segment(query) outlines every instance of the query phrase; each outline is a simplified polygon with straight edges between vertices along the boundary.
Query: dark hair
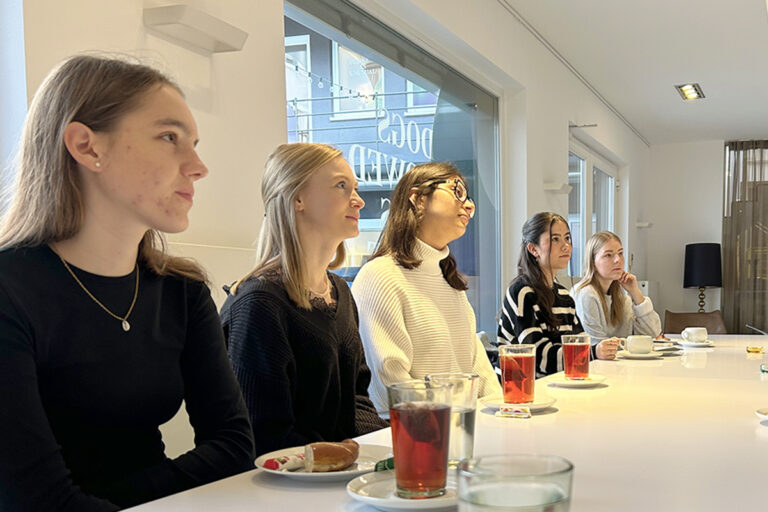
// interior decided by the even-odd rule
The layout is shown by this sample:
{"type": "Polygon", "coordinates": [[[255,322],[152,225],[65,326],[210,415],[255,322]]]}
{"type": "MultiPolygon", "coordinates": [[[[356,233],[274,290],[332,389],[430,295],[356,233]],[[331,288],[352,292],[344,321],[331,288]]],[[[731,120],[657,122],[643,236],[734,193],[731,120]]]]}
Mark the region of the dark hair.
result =
{"type": "MultiPolygon", "coordinates": [[[[414,255],[418,229],[424,214],[410,200],[411,191],[415,188],[420,196],[428,196],[433,193],[440,179],[457,177],[466,183],[464,177],[454,165],[446,162],[433,162],[419,165],[406,172],[399,181],[391,197],[389,214],[385,227],[380,236],[377,248],[370,260],[383,255],[391,255],[403,268],[412,269],[417,267],[423,262],[414,255]]],[[[468,289],[466,279],[458,270],[454,255],[450,254],[439,263],[444,277],[452,288],[463,291],[468,289]]]]}
{"type": "Polygon", "coordinates": [[[537,296],[541,317],[550,328],[556,329],[558,325],[556,318],[552,313],[555,296],[553,290],[547,283],[544,273],[534,255],[528,250],[527,245],[531,243],[538,246],[541,235],[549,233],[551,243],[551,230],[554,224],[559,221],[568,226],[567,221],[560,215],[550,212],[540,212],[529,218],[524,224],[522,230],[522,238],[520,254],[517,267],[518,273],[517,279],[521,279],[533,289],[537,296]]]}

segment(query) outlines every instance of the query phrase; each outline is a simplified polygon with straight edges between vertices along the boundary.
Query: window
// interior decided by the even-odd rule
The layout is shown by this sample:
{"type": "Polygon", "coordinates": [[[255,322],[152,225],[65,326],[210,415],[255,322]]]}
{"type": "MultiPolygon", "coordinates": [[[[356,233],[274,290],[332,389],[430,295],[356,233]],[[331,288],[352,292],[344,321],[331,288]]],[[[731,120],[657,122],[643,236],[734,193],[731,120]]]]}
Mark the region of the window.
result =
{"type": "Polygon", "coordinates": [[[360,193],[367,205],[361,212],[360,236],[347,242],[347,260],[339,273],[350,282],[373,251],[387,218],[391,193],[401,177],[416,165],[432,161],[451,161],[466,176],[471,195],[476,201],[477,211],[464,236],[450,244],[460,269],[468,278],[468,297],[476,312],[479,330],[495,332],[495,318],[501,294],[499,259],[497,99],[446,65],[346,1],[291,0],[285,4],[286,73],[298,73],[286,80],[289,140],[303,140],[292,134],[307,131],[306,140],[334,145],[341,149],[357,177],[360,193]],[[296,47],[296,41],[306,40],[306,53],[296,47]],[[311,122],[301,123],[304,116],[311,118],[311,122]]]}
{"type": "MultiPolygon", "coordinates": [[[[15,170],[9,165],[20,138],[27,106],[25,71],[23,16],[23,2],[19,0],[7,0],[0,3],[0,32],[3,46],[0,59],[0,124],[0,190],[8,191],[12,186],[15,170]]],[[[3,194],[0,198],[0,214],[5,211],[10,194],[3,194]]]]}
{"type": "Polygon", "coordinates": [[[311,84],[306,78],[311,75],[310,41],[307,35],[285,37],[285,59],[288,137],[288,142],[311,142],[312,124],[312,102],[307,100],[311,97],[311,84]]]}
{"type": "Polygon", "coordinates": [[[572,188],[569,194],[569,222],[573,243],[573,251],[569,267],[569,275],[573,277],[581,277],[586,241],[595,233],[601,231],[614,231],[615,217],[615,193],[618,182],[618,171],[615,166],[578,141],[572,140],[570,145],[568,170],[569,184],[572,188]]]}
{"type": "Polygon", "coordinates": [[[333,41],[333,81],[339,93],[334,100],[334,119],[371,118],[376,117],[380,109],[384,107],[384,83],[385,75],[383,67],[379,64],[351,50],[340,45],[333,41]]]}
{"type": "Polygon", "coordinates": [[[434,115],[437,103],[437,96],[434,92],[427,91],[418,85],[409,80],[406,82],[407,96],[407,108],[406,115],[434,115]]]}

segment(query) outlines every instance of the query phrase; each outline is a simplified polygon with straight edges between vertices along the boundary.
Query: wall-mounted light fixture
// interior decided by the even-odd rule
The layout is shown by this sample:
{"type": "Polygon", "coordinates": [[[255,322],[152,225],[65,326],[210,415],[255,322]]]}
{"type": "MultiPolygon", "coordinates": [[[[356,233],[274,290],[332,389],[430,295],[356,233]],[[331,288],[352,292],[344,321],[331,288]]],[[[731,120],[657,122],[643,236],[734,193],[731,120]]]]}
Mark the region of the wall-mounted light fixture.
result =
{"type": "Polygon", "coordinates": [[[173,40],[184,42],[198,49],[213,53],[221,52],[238,51],[242,49],[248,36],[248,33],[220,19],[187,5],[171,5],[162,7],[148,8],[143,9],[143,19],[144,25],[156,32],[173,40]]]}

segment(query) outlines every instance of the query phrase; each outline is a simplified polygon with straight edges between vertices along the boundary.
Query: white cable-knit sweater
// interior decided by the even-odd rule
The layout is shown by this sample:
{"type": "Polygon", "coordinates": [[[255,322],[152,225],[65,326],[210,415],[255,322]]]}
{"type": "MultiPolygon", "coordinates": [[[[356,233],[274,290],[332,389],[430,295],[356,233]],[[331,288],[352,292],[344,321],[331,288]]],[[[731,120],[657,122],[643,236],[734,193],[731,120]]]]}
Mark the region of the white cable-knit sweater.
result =
{"type": "Polygon", "coordinates": [[[423,379],[426,374],[438,372],[473,372],[479,375],[479,397],[488,397],[503,394],[500,385],[476,332],[475,314],[464,292],[452,288],[443,276],[438,263],[450,254],[448,248],[439,251],[417,239],[416,256],[423,260],[420,266],[410,270],[402,267],[390,256],[378,257],[363,266],[353,282],[352,291],[359,310],[361,335],[368,365],[373,373],[368,394],[381,415],[388,416],[388,409],[386,385],[412,379],[423,379]]]}

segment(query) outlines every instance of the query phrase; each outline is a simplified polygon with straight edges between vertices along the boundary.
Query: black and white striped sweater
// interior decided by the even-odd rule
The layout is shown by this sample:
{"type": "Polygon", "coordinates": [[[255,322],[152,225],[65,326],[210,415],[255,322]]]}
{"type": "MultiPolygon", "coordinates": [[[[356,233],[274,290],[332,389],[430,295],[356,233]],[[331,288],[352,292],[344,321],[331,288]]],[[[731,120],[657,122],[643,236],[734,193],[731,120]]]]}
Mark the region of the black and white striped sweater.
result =
{"type": "MultiPolygon", "coordinates": [[[[552,313],[559,325],[555,330],[546,324],[541,317],[539,302],[535,291],[521,278],[516,278],[505,293],[498,322],[497,340],[499,344],[511,343],[532,344],[536,346],[536,357],[537,377],[563,371],[561,335],[566,334],[576,334],[585,332],[576,314],[575,303],[568,290],[556,282],[552,290],[555,296],[552,313]]],[[[595,346],[591,347],[591,358],[595,359],[595,346]]]]}

